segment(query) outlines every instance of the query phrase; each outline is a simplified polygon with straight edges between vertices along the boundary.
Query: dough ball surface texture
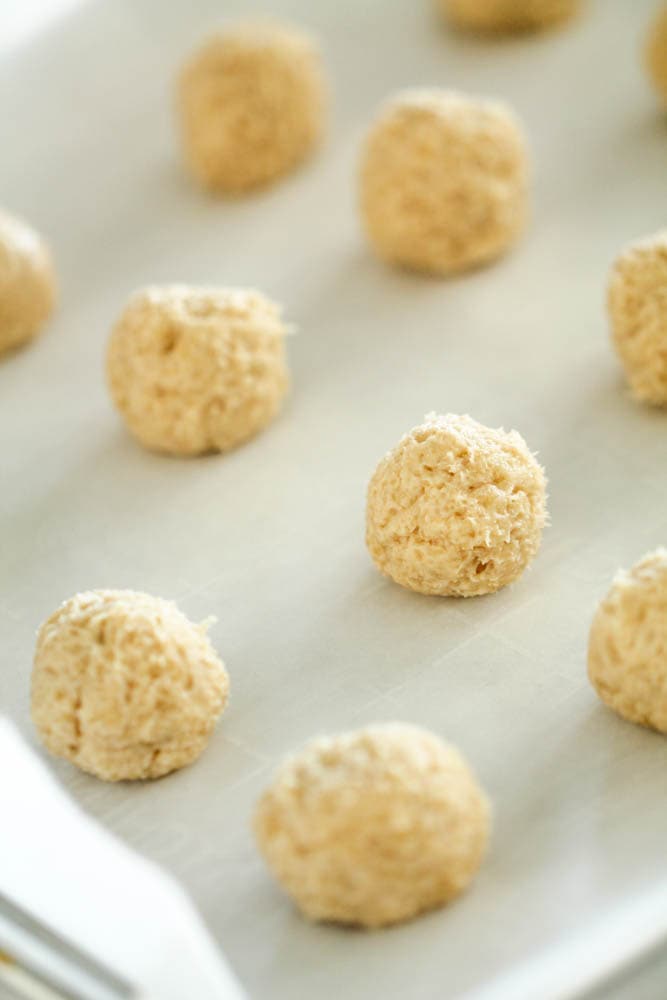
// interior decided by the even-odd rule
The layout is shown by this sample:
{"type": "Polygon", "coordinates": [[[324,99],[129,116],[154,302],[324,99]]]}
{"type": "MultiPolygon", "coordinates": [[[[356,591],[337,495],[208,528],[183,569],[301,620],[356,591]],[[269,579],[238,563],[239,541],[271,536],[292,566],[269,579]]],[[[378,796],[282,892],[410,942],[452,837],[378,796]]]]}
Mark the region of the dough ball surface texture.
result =
{"type": "Polygon", "coordinates": [[[49,251],[40,236],[21,220],[0,210],[0,353],[19,346],[35,337],[51,314],[55,303],[56,293],[56,280],[49,251]]]}
{"type": "Polygon", "coordinates": [[[633,722],[667,733],[667,550],[661,548],[641,559],[631,570],[618,573],[609,592],[600,605],[594,617],[589,637],[588,660],[589,678],[601,700],[623,717],[633,722]]]}
{"type": "Polygon", "coordinates": [[[321,139],[326,115],[327,91],[319,52],[312,38],[298,29],[268,21],[243,22],[211,36],[186,64],[179,79],[178,105],[186,160],[197,180],[207,188],[228,193],[239,193],[268,183],[298,165],[321,139]]]}
{"type": "Polygon", "coordinates": [[[659,97],[667,104],[667,5],[664,5],[658,12],[655,18],[651,23],[646,41],[645,54],[645,63],[649,77],[659,97]]]}
{"type": "Polygon", "coordinates": [[[148,448],[175,454],[191,455],[231,449],[258,433],[276,416],[289,385],[284,339],[285,331],[278,306],[254,291],[169,286],[148,288],[135,294],[112,331],[107,354],[107,375],[112,398],[131,432],[148,448]]]}
{"type": "Polygon", "coordinates": [[[201,754],[227,701],[229,684],[227,673],[206,636],[206,627],[191,624],[172,602],[130,591],[102,590],[78,594],[66,602],[39,628],[32,678],[31,705],[33,722],[48,751],[103,779],[111,781],[156,778],[191,763],[201,754]]]}
{"type": "Polygon", "coordinates": [[[440,7],[446,16],[457,25],[463,28],[481,31],[505,32],[537,30],[548,27],[573,17],[581,8],[583,0],[439,0],[440,7]]]}
{"type": "Polygon", "coordinates": [[[611,324],[613,344],[622,363],[633,395],[639,400],[656,405],[667,405],[667,229],[630,245],[617,259],[612,269],[608,295],[608,306],[611,324]]]}
{"type": "Polygon", "coordinates": [[[522,130],[511,109],[498,102],[476,100],[451,91],[433,90],[405,90],[387,104],[368,134],[362,156],[360,176],[360,209],[368,237],[382,259],[408,268],[440,275],[461,271],[491,261],[515,242],[524,227],[527,212],[528,154],[522,130]]]}
{"type": "Polygon", "coordinates": [[[486,798],[461,755],[427,731],[405,724],[392,722],[313,741],[284,763],[257,806],[254,825],[259,847],[275,877],[309,919],[377,927],[407,920],[426,910],[445,904],[466,889],[481,863],[489,835],[490,811],[486,798]]]}
{"type": "Polygon", "coordinates": [[[371,555],[378,569],[404,587],[426,594],[470,597],[494,592],[518,578],[538,551],[546,518],[546,481],[544,473],[519,433],[487,428],[467,416],[433,414],[402,438],[398,445],[381,460],[369,484],[367,499],[366,542],[371,555]]]}

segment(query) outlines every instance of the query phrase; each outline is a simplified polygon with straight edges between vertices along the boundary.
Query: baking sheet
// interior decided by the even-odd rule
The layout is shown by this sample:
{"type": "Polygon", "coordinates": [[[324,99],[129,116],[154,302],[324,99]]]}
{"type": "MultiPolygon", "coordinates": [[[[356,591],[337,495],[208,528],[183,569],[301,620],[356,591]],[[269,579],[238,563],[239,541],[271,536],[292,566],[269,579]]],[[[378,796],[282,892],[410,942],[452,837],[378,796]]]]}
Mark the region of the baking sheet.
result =
{"type": "Polygon", "coordinates": [[[0,201],[44,230],[52,243],[63,289],[58,315],[42,340],[0,363],[0,611],[1,639],[0,704],[29,736],[28,687],[35,629],[63,598],[91,587],[132,587],[175,599],[194,620],[217,614],[212,636],[232,675],[232,701],[206,753],[195,766],[153,784],[106,786],[58,761],[49,764],[76,799],[115,832],[175,873],[190,892],[252,997],[448,997],[475,988],[636,897],[665,873],[667,743],[660,737],[626,724],[599,706],[585,679],[585,649],[589,620],[614,571],[667,539],[665,415],[630,401],[609,348],[603,304],[608,265],[622,244],[665,223],[667,127],[641,75],[637,48],[653,3],[593,0],[579,24],[541,37],[499,42],[456,37],[437,23],[426,0],[273,0],[263,6],[320,31],[336,91],[329,140],[317,157],[283,184],[244,201],[214,201],[192,188],[179,163],[171,118],[171,82],[181,57],[218,17],[260,8],[240,2],[90,1],[0,62],[0,201]],[[493,847],[472,891],[454,906],[388,932],[357,934],[304,923],[270,880],[247,829],[253,804],[280,756],[314,734],[396,717],[427,726],[463,747],[496,805],[493,847]],[[445,85],[511,100],[526,123],[534,152],[535,192],[532,226],[514,253],[490,268],[449,282],[389,271],[370,255],[359,232],[353,189],[359,142],[379,102],[395,88],[417,84],[445,85]],[[364,490],[377,459],[429,410],[468,412],[483,422],[521,430],[548,470],[552,521],[539,558],[518,584],[490,598],[456,602],[412,595],[378,576],[363,546],[364,490]],[[168,281],[255,285],[280,301],[298,332],[289,343],[294,390],[282,417],[257,440],[229,456],[184,461],[146,454],[128,437],[110,406],[101,375],[109,326],[135,286],[168,281]]]}

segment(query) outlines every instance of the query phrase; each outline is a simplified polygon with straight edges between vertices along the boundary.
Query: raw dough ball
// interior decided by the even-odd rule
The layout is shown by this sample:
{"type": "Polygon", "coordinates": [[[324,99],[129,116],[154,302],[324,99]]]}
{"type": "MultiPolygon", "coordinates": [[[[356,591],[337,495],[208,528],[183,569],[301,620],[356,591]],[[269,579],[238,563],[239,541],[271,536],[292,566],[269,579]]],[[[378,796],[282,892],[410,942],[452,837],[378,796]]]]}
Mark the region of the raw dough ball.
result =
{"type": "Polygon", "coordinates": [[[325,117],[326,89],[319,53],[311,37],[302,31],[270,22],[247,22],[215,34],[190,58],[181,75],[179,83],[179,107],[185,155],[193,174],[205,187],[223,192],[241,192],[267,183],[293,168],[306,157],[321,137],[325,117]]]}
{"type": "Polygon", "coordinates": [[[402,921],[452,900],[467,887],[479,867],[488,840],[490,812],[487,800],[461,755],[426,730],[393,722],[314,741],[284,763],[258,804],[254,825],[259,847],[276,878],[310,919],[376,927],[402,921]]]}
{"type": "Polygon", "coordinates": [[[43,742],[51,752],[108,781],[155,778],[193,762],[201,753],[228,698],[228,675],[206,636],[206,625],[192,625],[172,602],[132,591],[102,590],[78,594],[63,604],[39,629],[32,678],[32,719],[43,742]]]}
{"type": "Polygon", "coordinates": [[[439,0],[440,7],[448,18],[457,25],[463,28],[481,31],[504,32],[538,30],[573,17],[581,7],[581,0],[439,0]]]}
{"type": "Polygon", "coordinates": [[[40,330],[52,311],[55,301],[56,289],[55,276],[49,252],[41,237],[24,222],[0,211],[0,353],[15,347],[33,338],[40,330]]]}
{"type": "Polygon", "coordinates": [[[395,448],[381,460],[370,482],[367,499],[366,543],[379,570],[403,586],[425,594],[466,597],[494,592],[518,578],[539,549],[546,518],[545,474],[518,433],[489,429],[466,416],[430,414],[423,423],[404,436],[395,448]]]}
{"type": "Polygon", "coordinates": [[[631,245],[617,258],[613,267],[608,295],[608,304],[614,345],[624,367],[632,391],[636,398],[657,405],[667,405],[667,229],[631,245]]]}
{"type": "Polygon", "coordinates": [[[661,548],[643,557],[629,572],[622,571],[618,573],[609,592],[600,605],[594,617],[589,637],[588,664],[589,678],[600,698],[617,713],[629,720],[667,733],[667,550],[661,548]]]}
{"type": "Polygon", "coordinates": [[[665,103],[667,103],[667,6],[663,6],[651,24],[646,42],[645,55],[645,60],[648,73],[655,90],[665,103]]]}
{"type": "Polygon", "coordinates": [[[147,288],[135,294],[113,330],[107,353],[107,376],[113,400],[133,434],[148,448],[183,455],[228,450],[254,436],[273,419],[280,407],[289,383],[284,343],[285,330],[277,306],[255,291],[168,286],[147,288]]]}
{"type": "Polygon", "coordinates": [[[495,258],[513,244],[523,228],[527,212],[528,157],[522,130],[510,109],[499,102],[475,100],[453,92],[434,90],[406,90],[389,103],[373,126],[364,149],[361,170],[361,211],[368,235],[380,257],[406,267],[442,275],[476,266],[495,258]]]}

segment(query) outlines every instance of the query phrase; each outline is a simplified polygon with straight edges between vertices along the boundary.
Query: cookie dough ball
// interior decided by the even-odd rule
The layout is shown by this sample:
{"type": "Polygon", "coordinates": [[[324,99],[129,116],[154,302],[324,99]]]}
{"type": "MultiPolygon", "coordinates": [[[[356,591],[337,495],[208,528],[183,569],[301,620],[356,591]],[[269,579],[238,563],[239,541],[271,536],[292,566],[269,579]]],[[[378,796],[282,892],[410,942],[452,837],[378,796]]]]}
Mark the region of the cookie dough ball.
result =
{"type": "Polygon", "coordinates": [[[609,592],[600,605],[593,620],[589,638],[588,659],[589,678],[601,700],[620,715],[633,722],[667,733],[667,550],[661,548],[641,559],[630,571],[618,573],[609,592]]]}
{"type": "Polygon", "coordinates": [[[361,165],[361,211],[368,237],[381,258],[411,269],[442,275],[478,266],[498,256],[516,241],[524,226],[527,210],[528,158],[522,130],[510,109],[498,102],[475,100],[453,92],[434,90],[412,90],[401,93],[388,104],[372,128],[366,142],[361,165]]]}
{"type": "Polygon", "coordinates": [[[656,405],[667,405],[667,229],[631,245],[617,258],[612,270],[608,294],[608,303],[613,343],[624,368],[632,393],[637,399],[656,405]]]}
{"type": "Polygon", "coordinates": [[[168,286],[147,288],[135,294],[112,331],[107,354],[107,376],[112,398],[131,432],[148,448],[173,454],[190,455],[229,450],[257,434],[276,416],[289,384],[284,341],[286,332],[278,307],[256,291],[168,286]]]}
{"type": "Polygon", "coordinates": [[[582,5],[582,0],[437,0],[443,12],[453,23],[461,28],[484,32],[517,32],[543,29],[571,18],[579,11],[582,5]]]}
{"type": "Polygon", "coordinates": [[[238,193],[267,184],[293,168],[309,154],[321,137],[325,118],[326,90],[319,52],[311,36],[295,28],[267,21],[244,23],[215,34],[189,59],[180,76],[178,92],[178,104],[185,156],[193,175],[205,187],[219,192],[238,193]]]}
{"type": "Polygon", "coordinates": [[[192,625],[172,602],[132,591],[102,590],[78,594],[63,604],[39,629],[32,678],[32,719],[47,750],[108,781],[155,778],[192,763],[202,752],[228,698],[228,675],[206,636],[206,625],[192,625]]]}
{"type": "Polygon", "coordinates": [[[546,521],[546,482],[544,473],[519,433],[490,429],[465,416],[430,414],[423,424],[410,431],[380,462],[370,482],[367,495],[366,543],[377,568],[402,586],[424,594],[467,597],[491,593],[516,580],[537,553],[546,521]]]}
{"type": "Polygon", "coordinates": [[[480,866],[489,835],[490,813],[488,802],[461,755],[429,732],[409,725],[392,722],[313,741],[284,764],[258,804],[254,824],[259,847],[275,877],[309,918],[372,928],[403,921],[448,902],[466,889],[480,866]]]}
{"type": "Polygon", "coordinates": [[[650,79],[659,97],[667,104],[667,5],[664,5],[658,12],[650,27],[645,46],[645,64],[650,79]]]}
{"type": "Polygon", "coordinates": [[[0,354],[34,338],[41,329],[53,310],[56,293],[56,285],[53,267],[48,249],[39,235],[23,221],[0,211],[0,354]]]}

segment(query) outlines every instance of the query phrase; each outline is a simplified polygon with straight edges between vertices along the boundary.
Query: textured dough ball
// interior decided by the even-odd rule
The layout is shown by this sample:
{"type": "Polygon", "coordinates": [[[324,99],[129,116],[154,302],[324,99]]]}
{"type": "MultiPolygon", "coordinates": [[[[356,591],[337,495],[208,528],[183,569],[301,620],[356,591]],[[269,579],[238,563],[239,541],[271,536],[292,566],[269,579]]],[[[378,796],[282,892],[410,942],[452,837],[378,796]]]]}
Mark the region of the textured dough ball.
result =
{"type": "Polygon", "coordinates": [[[32,719],[47,750],[108,781],[155,778],[191,763],[201,754],[227,701],[229,684],[227,673],[206,636],[206,624],[198,626],[188,621],[172,602],[130,591],[102,590],[78,594],[66,602],[39,628],[32,678],[32,719]]]}
{"type": "Polygon", "coordinates": [[[633,395],[640,400],[657,405],[667,405],[667,229],[631,245],[617,258],[612,270],[608,294],[608,306],[611,323],[613,343],[622,363],[633,395]]]}
{"type": "Polygon", "coordinates": [[[593,620],[589,638],[588,659],[589,678],[599,697],[616,712],[630,721],[667,733],[667,550],[661,548],[643,557],[629,572],[622,571],[617,574],[610,590],[598,608],[593,620]]]}
{"type": "Polygon", "coordinates": [[[326,89],[319,52],[311,37],[300,30],[266,21],[244,23],[213,35],[188,61],[179,79],[178,102],[185,156],[194,176],[207,188],[229,193],[240,192],[266,184],[293,168],[309,154],[321,137],[325,117],[326,89]]]}
{"type": "Polygon", "coordinates": [[[582,0],[438,0],[443,13],[457,26],[478,31],[503,32],[526,31],[543,29],[573,17],[581,8],[582,0]]]}
{"type": "Polygon", "coordinates": [[[34,337],[41,329],[53,310],[56,293],[56,285],[53,267],[48,249],[39,235],[23,221],[0,211],[0,353],[18,346],[34,337]]]}
{"type": "Polygon", "coordinates": [[[443,275],[473,267],[493,259],[515,242],[524,226],[527,210],[528,158],[522,130],[510,109],[498,102],[474,100],[456,93],[436,90],[412,90],[401,93],[387,105],[371,129],[363,151],[360,177],[362,218],[369,238],[381,258],[408,268],[443,275]]]}
{"type": "Polygon", "coordinates": [[[259,847],[275,877],[309,918],[373,928],[402,921],[452,900],[468,886],[481,862],[488,839],[491,812],[486,799],[461,754],[425,730],[393,722],[314,741],[284,763],[258,804],[254,824],[259,847]]]}
{"type": "Polygon", "coordinates": [[[147,288],[135,294],[112,331],[107,354],[107,375],[112,398],[130,430],[147,448],[183,455],[229,450],[258,433],[272,420],[280,408],[289,384],[284,342],[286,332],[277,306],[255,291],[168,286],[147,288]]]}
{"type": "Polygon", "coordinates": [[[649,77],[658,95],[667,105],[667,6],[663,6],[658,12],[651,24],[646,41],[645,52],[645,63],[649,77]]]}
{"type": "Polygon", "coordinates": [[[517,579],[537,553],[546,519],[546,482],[544,473],[518,432],[489,429],[467,416],[430,414],[423,424],[410,431],[380,462],[370,482],[367,496],[366,543],[377,568],[402,586],[425,594],[466,597],[491,593],[517,579]]]}

